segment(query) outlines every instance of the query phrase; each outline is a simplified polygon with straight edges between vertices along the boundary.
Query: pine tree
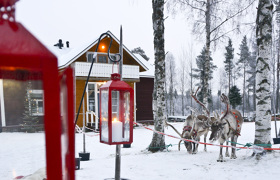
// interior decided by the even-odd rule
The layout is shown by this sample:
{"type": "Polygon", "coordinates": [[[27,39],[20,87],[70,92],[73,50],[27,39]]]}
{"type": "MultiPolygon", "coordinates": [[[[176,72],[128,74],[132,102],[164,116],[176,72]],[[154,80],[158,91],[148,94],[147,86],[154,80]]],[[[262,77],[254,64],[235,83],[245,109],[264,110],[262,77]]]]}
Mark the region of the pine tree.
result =
{"type": "Polygon", "coordinates": [[[243,116],[244,118],[245,104],[245,98],[246,80],[246,67],[248,67],[248,63],[250,59],[250,53],[249,48],[247,44],[247,38],[248,37],[244,36],[239,48],[240,52],[240,57],[238,61],[237,62],[237,67],[238,65],[237,72],[243,72],[239,74],[243,76],[243,104],[242,108],[243,116]]]}
{"type": "MultiPolygon", "coordinates": [[[[206,56],[207,56],[206,52],[206,48],[204,47],[201,52],[201,53],[196,59],[197,68],[192,70],[194,71],[193,75],[193,79],[194,78],[199,80],[199,84],[196,85],[201,86],[201,90],[202,91],[198,92],[198,99],[202,102],[205,97],[207,97],[207,104],[211,102],[211,91],[210,89],[204,90],[209,86],[205,87],[204,84],[205,86],[204,80],[205,82],[206,68],[206,56]],[[208,92],[205,94],[203,93],[208,92]]],[[[213,60],[211,56],[210,57],[210,70],[208,76],[209,76],[209,80],[213,79],[213,72],[217,67],[217,66],[213,64],[213,60]]]]}
{"type": "Polygon", "coordinates": [[[229,37],[228,46],[227,45],[225,49],[226,49],[226,53],[224,54],[225,56],[225,62],[224,60],[225,65],[225,69],[226,73],[228,76],[228,91],[229,89],[228,93],[230,93],[230,89],[232,74],[232,70],[234,67],[233,59],[234,57],[234,49],[232,45],[232,41],[229,37]]]}
{"type": "Polygon", "coordinates": [[[24,100],[24,110],[22,120],[23,118],[23,124],[21,124],[21,130],[28,133],[32,133],[36,132],[38,128],[37,127],[39,121],[37,116],[32,116],[31,107],[31,102],[32,104],[31,98],[30,91],[32,88],[32,84],[30,80],[29,82],[27,82],[26,92],[24,100]]]}
{"type": "Polygon", "coordinates": [[[237,108],[235,107],[241,104],[242,103],[242,99],[241,95],[239,91],[241,91],[236,87],[238,86],[232,86],[230,90],[229,97],[230,104],[231,104],[233,109],[237,108]]]}
{"type": "Polygon", "coordinates": [[[257,51],[257,47],[255,43],[253,43],[253,49],[252,53],[250,57],[249,63],[249,67],[247,71],[246,72],[248,75],[247,84],[247,88],[250,90],[247,92],[251,92],[252,93],[253,105],[254,116],[255,116],[256,106],[256,74],[256,65],[257,51]]]}
{"type": "Polygon", "coordinates": [[[132,48],[131,52],[137,54],[141,55],[144,59],[148,61],[150,58],[146,55],[144,50],[140,47],[138,47],[133,49],[132,48]]]}

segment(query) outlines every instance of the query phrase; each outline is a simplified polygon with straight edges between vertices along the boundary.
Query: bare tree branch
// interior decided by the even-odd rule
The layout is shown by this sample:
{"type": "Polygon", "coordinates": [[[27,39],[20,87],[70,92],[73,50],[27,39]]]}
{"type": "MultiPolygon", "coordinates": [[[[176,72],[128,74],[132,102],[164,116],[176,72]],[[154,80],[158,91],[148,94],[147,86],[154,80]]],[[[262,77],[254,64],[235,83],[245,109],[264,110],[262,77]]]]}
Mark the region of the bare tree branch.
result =
{"type": "Polygon", "coordinates": [[[243,9],[240,10],[231,16],[227,17],[226,19],[213,29],[210,31],[210,34],[216,30],[226,22],[231,19],[237,15],[241,13],[250,7],[255,1],[256,0],[253,1],[247,6],[243,9]]]}
{"type": "Polygon", "coordinates": [[[221,38],[227,34],[239,28],[235,28],[223,34],[218,37],[211,40],[209,41],[211,42],[215,41],[221,38]]]}

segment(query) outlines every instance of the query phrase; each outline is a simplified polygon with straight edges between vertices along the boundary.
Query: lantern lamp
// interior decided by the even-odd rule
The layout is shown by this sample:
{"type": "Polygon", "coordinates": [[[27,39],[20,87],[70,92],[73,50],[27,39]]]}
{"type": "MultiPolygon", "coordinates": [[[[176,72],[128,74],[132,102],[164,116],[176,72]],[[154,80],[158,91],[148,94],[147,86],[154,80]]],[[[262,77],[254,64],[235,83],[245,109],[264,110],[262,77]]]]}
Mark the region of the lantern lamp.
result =
{"type": "Polygon", "coordinates": [[[111,145],[122,144],[131,144],[133,140],[133,112],[134,96],[133,89],[125,82],[120,80],[120,74],[114,72],[111,76],[111,80],[106,83],[100,87],[100,142],[111,145]]]}
{"type": "MultiPolygon", "coordinates": [[[[44,103],[37,107],[42,109],[45,140],[46,173],[47,179],[58,179],[56,180],[69,179],[74,180],[75,178],[74,137],[74,94],[73,69],[70,67],[59,75],[57,58],[21,24],[15,21],[15,4],[18,0],[0,0],[0,32],[1,36],[0,41],[0,78],[1,82],[10,81],[14,84],[20,87],[27,81],[33,82],[39,84],[43,94],[44,103]]],[[[9,112],[5,116],[9,118],[2,119],[1,128],[11,126],[18,121],[14,121],[9,112]]],[[[26,93],[24,89],[18,88],[15,94],[13,90],[13,96],[8,96],[9,98],[18,99],[23,99],[21,95],[26,93]]],[[[34,162],[23,162],[22,166],[26,169],[25,165],[34,162]]],[[[19,121],[22,121],[23,117],[18,117],[19,121]]],[[[20,101],[16,104],[24,103],[20,101]]],[[[14,89],[13,86],[8,89],[14,89]]],[[[8,90],[4,92],[10,93],[8,90]]],[[[3,84],[0,87],[3,88],[3,84]]]]}

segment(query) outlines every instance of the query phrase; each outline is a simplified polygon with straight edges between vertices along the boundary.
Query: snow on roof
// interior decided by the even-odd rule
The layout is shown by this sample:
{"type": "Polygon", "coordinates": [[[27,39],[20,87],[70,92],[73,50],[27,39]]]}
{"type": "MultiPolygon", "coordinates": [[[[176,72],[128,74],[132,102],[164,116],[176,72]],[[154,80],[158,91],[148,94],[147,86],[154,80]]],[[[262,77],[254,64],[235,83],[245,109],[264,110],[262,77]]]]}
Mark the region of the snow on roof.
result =
{"type": "Polygon", "coordinates": [[[140,71],[140,75],[139,73],[140,77],[154,78],[154,74],[155,68],[153,64],[152,64],[148,61],[144,59],[141,55],[133,53],[135,57],[136,56],[144,65],[145,63],[145,65],[148,69],[147,71],[141,72],[140,71]]]}
{"type": "MultiPolygon", "coordinates": [[[[96,44],[97,44],[99,37],[97,37],[93,39],[89,41],[88,41],[80,46],[75,48],[69,48],[64,47],[61,49],[57,48],[59,47],[52,46],[48,47],[58,58],[58,68],[60,69],[64,68],[68,66],[73,62],[96,44]]],[[[130,51],[124,44],[123,46],[124,50],[128,52],[145,70],[148,70],[148,67],[143,62],[147,60],[140,60],[132,53],[130,51]]],[[[117,43],[120,43],[120,41],[109,31],[107,31],[117,43]]],[[[104,38],[103,36],[102,40],[104,38]]],[[[71,47],[71,43],[70,46],[71,47]]]]}

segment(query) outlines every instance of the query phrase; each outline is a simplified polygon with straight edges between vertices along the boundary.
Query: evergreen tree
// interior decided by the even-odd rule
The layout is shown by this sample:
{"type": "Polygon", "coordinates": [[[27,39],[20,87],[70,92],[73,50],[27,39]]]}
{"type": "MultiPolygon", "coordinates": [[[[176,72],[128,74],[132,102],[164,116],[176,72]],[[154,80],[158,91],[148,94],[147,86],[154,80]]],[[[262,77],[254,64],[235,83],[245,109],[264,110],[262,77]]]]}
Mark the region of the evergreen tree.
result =
{"type": "Polygon", "coordinates": [[[231,104],[233,109],[237,108],[235,107],[241,104],[242,102],[242,100],[241,95],[239,91],[241,91],[236,87],[238,86],[232,86],[230,90],[229,97],[230,104],[231,104]]]}
{"type": "Polygon", "coordinates": [[[150,58],[146,55],[144,50],[140,47],[138,47],[133,49],[132,48],[131,52],[137,54],[141,55],[144,59],[148,61],[150,58]]]}
{"type": "Polygon", "coordinates": [[[250,59],[250,53],[249,48],[247,44],[247,38],[248,37],[244,36],[239,49],[240,51],[240,57],[237,63],[238,68],[237,69],[238,72],[243,72],[239,74],[241,75],[239,76],[243,76],[243,104],[242,109],[243,115],[244,117],[245,105],[245,97],[246,79],[246,68],[250,59]]]}
{"type": "MultiPolygon", "coordinates": [[[[210,89],[205,90],[206,87],[203,85],[205,85],[204,80],[205,82],[206,70],[206,56],[207,56],[206,52],[206,48],[204,47],[201,52],[201,53],[196,59],[197,68],[192,70],[194,71],[194,72],[192,76],[194,76],[192,77],[199,80],[199,84],[196,84],[200,86],[201,86],[201,90],[198,94],[198,97],[201,102],[203,102],[203,100],[206,96],[208,100],[207,104],[211,102],[211,93],[210,89]],[[204,94],[204,92],[207,92],[207,94],[204,94]]],[[[210,74],[208,74],[209,80],[213,79],[213,72],[217,67],[217,66],[213,64],[213,60],[211,56],[210,59],[210,74]]]]}
{"type": "Polygon", "coordinates": [[[252,93],[253,105],[253,110],[255,113],[256,109],[256,77],[256,67],[257,51],[257,47],[255,43],[253,45],[253,51],[250,57],[249,61],[248,65],[249,64],[248,70],[246,71],[248,75],[247,83],[247,87],[249,91],[247,91],[252,93]]]}
{"type": "Polygon", "coordinates": [[[31,97],[30,93],[29,93],[32,88],[32,84],[31,81],[29,81],[26,88],[26,92],[24,102],[24,110],[22,120],[23,118],[23,124],[21,124],[21,130],[23,130],[25,132],[32,133],[36,132],[38,128],[37,126],[39,121],[37,116],[33,116],[31,110],[31,106],[32,100],[31,102],[31,97]]]}
{"type": "Polygon", "coordinates": [[[228,93],[230,93],[230,89],[232,74],[232,70],[234,67],[233,59],[234,57],[234,49],[232,45],[232,41],[229,37],[228,46],[227,45],[225,49],[226,49],[226,53],[224,54],[225,56],[225,62],[224,60],[225,65],[225,69],[226,73],[228,76],[228,89],[229,89],[228,93]]]}

